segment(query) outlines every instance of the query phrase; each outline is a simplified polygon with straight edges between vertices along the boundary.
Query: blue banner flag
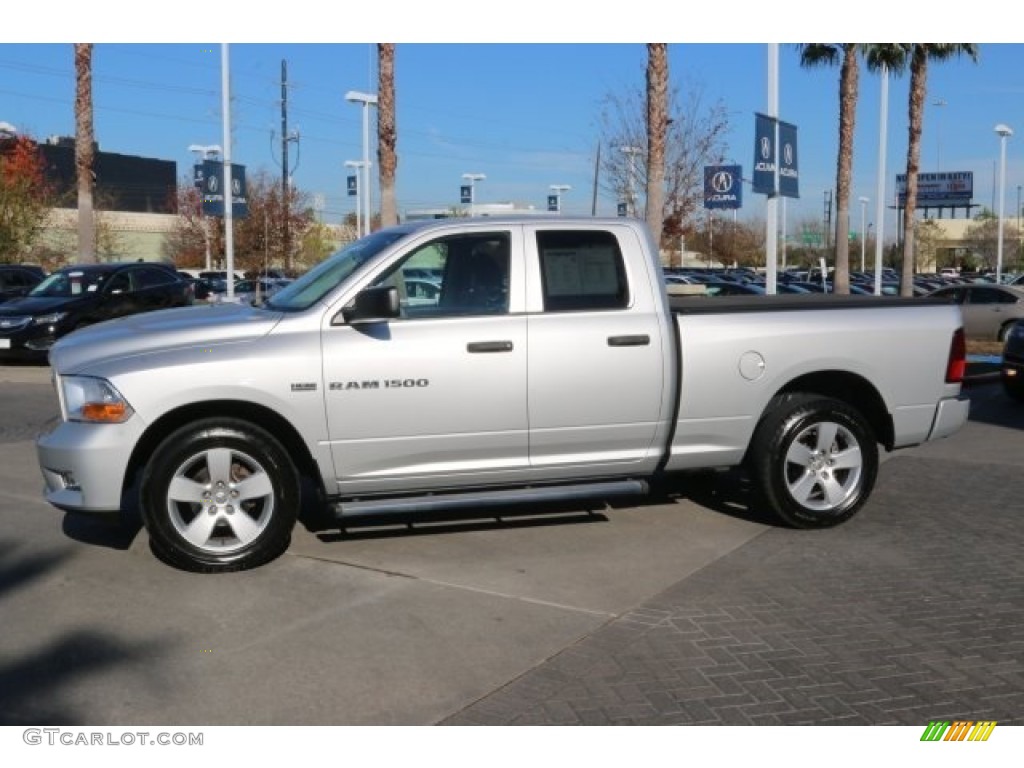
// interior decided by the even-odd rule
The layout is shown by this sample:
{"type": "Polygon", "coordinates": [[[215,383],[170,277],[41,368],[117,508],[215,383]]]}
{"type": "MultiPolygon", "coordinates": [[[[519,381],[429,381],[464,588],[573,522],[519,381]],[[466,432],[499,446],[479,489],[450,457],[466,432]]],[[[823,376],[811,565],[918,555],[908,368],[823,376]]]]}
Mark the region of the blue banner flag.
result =
{"type": "Polygon", "coordinates": [[[742,207],[742,167],[738,165],[717,165],[704,167],[704,209],[738,209],[742,207]]]}
{"type": "Polygon", "coordinates": [[[776,119],[760,113],[755,113],[755,137],[754,166],[752,182],[752,192],[772,196],[776,195],[775,182],[775,170],[777,154],[775,144],[775,131],[776,119]]]}
{"type": "Polygon", "coordinates": [[[348,196],[357,196],[358,192],[358,181],[356,175],[348,175],[347,178],[347,192],[348,196]]]}
{"type": "Polygon", "coordinates": [[[799,198],[798,183],[797,127],[792,124],[779,120],[779,196],[794,198],[799,198]]]}
{"type": "MultiPolygon", "coordinates": [[[[198,172],[195,178],[202,194],[202,206],[203,214],[209,216],[225,216],[225,196],[223,188],[223,177],[224,165],[222,161],[204,160],[201,169],[201,178],[198,172]]],[[[248,214],[247,192],[245,177],[245,165],[231,164],[231,192],[232,214],[234,218],[245,218],[248,214]]]]}

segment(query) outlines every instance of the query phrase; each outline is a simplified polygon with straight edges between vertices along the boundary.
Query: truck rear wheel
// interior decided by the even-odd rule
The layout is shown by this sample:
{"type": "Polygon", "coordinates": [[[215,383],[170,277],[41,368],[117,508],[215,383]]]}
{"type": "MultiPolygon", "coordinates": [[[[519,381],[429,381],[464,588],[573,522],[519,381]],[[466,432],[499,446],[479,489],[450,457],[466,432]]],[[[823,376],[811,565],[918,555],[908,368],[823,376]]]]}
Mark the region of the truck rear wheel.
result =
{"type": "Polygon", "coordinates": [[[822,528],[838,525],[853,516],[867,500],[876,480],[878,465],[878,446],[871,428],[859,412],[841,401],[813,394],[797,393],[782,396],[773,401],[755,432],[748,456],[748,463],[757,499],[768,506],[786,523],[796,528],[822,528]]]}
{"type": "Polygon", "coordinates": [[[185,426],[168,436],[156,449],[143,476],[141,491],[142,516],[155,551],[168,563],[185,570],[205,572],[237,571],[255,567],[275,558],[287,548],[299,507],[300,489],[297,471],[280,443],[265,430],[240,419],[208,418],[185,426]]]}

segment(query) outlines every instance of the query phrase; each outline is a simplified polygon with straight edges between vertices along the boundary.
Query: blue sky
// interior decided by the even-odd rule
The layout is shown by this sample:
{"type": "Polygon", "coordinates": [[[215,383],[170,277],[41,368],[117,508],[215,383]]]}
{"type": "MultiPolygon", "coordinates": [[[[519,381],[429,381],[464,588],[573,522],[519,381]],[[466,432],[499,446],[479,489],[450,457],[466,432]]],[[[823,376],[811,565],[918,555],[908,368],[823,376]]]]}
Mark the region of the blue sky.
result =
{"type": "MultiPolygon", "coordinates": [[[[138,31],[73,18],[78,6],[66,4],[58,25],[41,38],[38,16],[22,31],[17,22],[0,29],[0,118],[37,137],[73,134],[73,60],[70,40],[84,36],[97,41],[94,57],[96,132],[102,150],[176,160],[181,177],[193,163],[189,144],[221,144],[221,53],[219,40],[230,40],[235,162],[278,175],[280,156],[280,67],[287,60],[289,80],[289,128],[300,130],[301,139],[290,155],[296,185],[326,198],[325,220],[335,221],[354,207],[345,192],[345,163],[362,155],[361,109],[343,99],[346,90],[376,91],[374,39],[398,40],[396,71],[399,141],[398,197],[400,210],[456,204],[463,172],[487,174],[477,187],[478,202],[518,201],[543,208],[552,183],[572,185],[562,200],[566,212],[589,213],[602,98],[644,86],[646,28],[636,20],[667,5],[642,1],[628,5],[634,14],[624,19],[621,4],[592,3],[593,29],[579,30],[576,16],[529,0],[482,17],[480,3],[388,4],[390,19],[347,19],[354,9],[316,28],[291,31],[288,19],[245,19],[242,27],[229,26],[225,12],[187,1],[147,24],[144,43],[132,43],[138,31]],[[437,19],[466,18],[470,27],[437,19]],[[305,40],[294,44],[267,42],[275,39],[305,40]]],[[[1024,180],[1024,96],[1024,44],[982,42],[980,61],[956,60],[931,68],[921,170],[974,171],[975,202],[991,207],[999,143],[992,126],[1002,121],[1021,132],[1008,142],[1006,210],[1015,207],[1017,188],[1024,180]]],[[[870,37],[853,19],[818,19],[825,29],[745,24],[737,19],[767,6],[742,2],[724,11],[705,10],[666,20],[669,41],[671,82],[682,90],[700,87],[705,103],[720,101],[730,113],[729,158],[749,169],[752,162],[754,113],[767,108],[767,40],[824,39],[830,23],[840,23],[854,39],[870,37]]],[[[780,117],[799,126],[800,200],[788,203],[789,227],[822,216],[825,190],[834,187],[837,142],[838,68],[801,69],[794,44],[780,44],[780,117]]],[[[862,71],[855,146],[854,197],[869,196],[868,221],[874,221],[878,155],[879,77],[862,71]]],[[[890,79],[886,185],[888,202],[894,197],[894,178],[905,163],[908,77],[890,79]]],[[[912,28],[928,37],[981,31],[946,21],[946,29],[912,28]]],[[[762,217],[764,199],[747,192],[742,217],[762,217]]],[[[864,18],[886,7],[872,0],[843,11],[864,18]]],[[[287,6],[308,23],[320,6],[302,1],[287,6]]],[[[602,192],[598,213],[615,214],[615,200],[602,192]]],[[[963,14],[963,5],[939,2],[929,8],[963,14]]],[[[908,21],[894,16],[889,27],[894,37],[908,21]]],[[[131,10],[138,25],[137,4],[107,3],[131,10]]],[[[895,231],[889,213],[885,231],[895,231]]]]}

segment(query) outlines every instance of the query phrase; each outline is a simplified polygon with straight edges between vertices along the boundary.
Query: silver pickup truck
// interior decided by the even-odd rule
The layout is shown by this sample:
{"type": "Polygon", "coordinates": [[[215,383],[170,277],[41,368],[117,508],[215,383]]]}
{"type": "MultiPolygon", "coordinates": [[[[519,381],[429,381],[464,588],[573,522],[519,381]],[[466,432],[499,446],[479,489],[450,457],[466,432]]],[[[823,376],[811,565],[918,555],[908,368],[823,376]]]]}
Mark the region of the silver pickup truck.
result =
{"type": "Polygon", "coordinates": [[[162,311],[108,322],[66,336],[49,354],[63,419],[36,443],[48,501],[63,511],[118,511],[137,488],[140,513],[157,553],[178,567],[202,571],[238,570],[262,564],[285,551],[298,513],[302,478],[309,478],[338,516],[643,493],[650,481],[695,468],[744,466],[756,500],[793,527],[826,527],[848,520],[866,501],[876,480],[879,452],[947,436],[965,424],[969,404],[960,391],[966,356],[958,308],[915,300],[833,296],[669,297],[648,231],[635,220],[538,217],[531,219],[463,219],[405,225],[377,232],[349,245],[259,306],[225,305],[162,311]]]}

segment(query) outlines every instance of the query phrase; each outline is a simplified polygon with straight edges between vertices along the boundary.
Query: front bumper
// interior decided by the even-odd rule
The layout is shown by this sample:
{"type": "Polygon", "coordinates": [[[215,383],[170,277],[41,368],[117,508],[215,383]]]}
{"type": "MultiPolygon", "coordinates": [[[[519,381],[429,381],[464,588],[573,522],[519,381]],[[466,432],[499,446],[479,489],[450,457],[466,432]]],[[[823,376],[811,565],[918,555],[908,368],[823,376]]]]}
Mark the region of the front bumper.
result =
{"type": "Polygon", "coordinates": [[[141,419],[136,416],[121,424],[97,424],[74,422],[61,422],[53,430],[38,437],[36,442],[37,456],[45,483],[44,494],[47,501],[64,511],[107,512],[119,510],[126,472],[132,452],[142,434],[144,425],[141,419]]]}

